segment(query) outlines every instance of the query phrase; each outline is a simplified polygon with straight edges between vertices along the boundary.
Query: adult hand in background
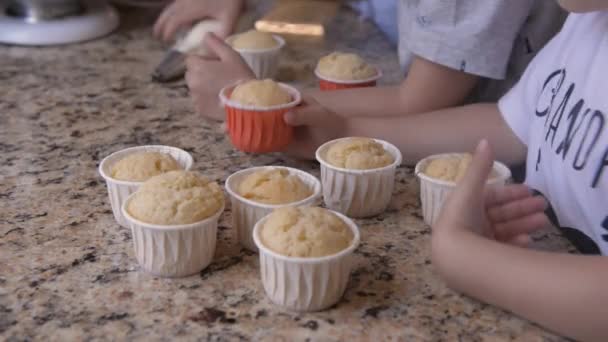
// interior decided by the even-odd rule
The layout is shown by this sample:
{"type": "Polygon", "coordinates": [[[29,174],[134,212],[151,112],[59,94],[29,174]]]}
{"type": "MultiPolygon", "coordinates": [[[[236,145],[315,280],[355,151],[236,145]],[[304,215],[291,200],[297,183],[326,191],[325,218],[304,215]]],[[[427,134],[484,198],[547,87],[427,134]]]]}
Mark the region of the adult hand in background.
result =
{"type": "Polygon", "coordinates": [[[244,5],[244,0],[173,0],[161,13],[154,26],[154,36],[166,42],[173,40],[177,32],[181,29],[187,28],[199,21],[206,18],[216,19],[222,23],[220,36],[225,37],[231,33],[244,5]]]}

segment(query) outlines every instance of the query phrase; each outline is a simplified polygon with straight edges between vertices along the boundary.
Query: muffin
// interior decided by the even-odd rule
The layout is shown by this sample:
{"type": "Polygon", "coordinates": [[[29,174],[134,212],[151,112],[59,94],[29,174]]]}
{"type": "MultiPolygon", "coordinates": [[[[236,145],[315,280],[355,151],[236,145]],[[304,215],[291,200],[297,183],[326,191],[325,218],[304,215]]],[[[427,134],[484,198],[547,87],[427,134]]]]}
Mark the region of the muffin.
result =
{"type": "Polygon", "coordinates": [[[284,256],[301,258],[322,257],[335,254],[347,248],[352,243],[353,233],[343,221],[330,211],[316,207],[285,207],[276,210],[269,215],[261,229],[260,237],[263,244],[271,250],[284,256]]]}
{"type": "Polygon", "coordinates": [[[222,191],[218,184],[197,173],[186,171],[172,171],[151,178],[142,185],[140,189],[129,197],[123,204],[122,211],[132,231],[135,253],[141,268],[153,274],[165,277],[177,277],[190,275],[199,272],[211,263],[216,245],[218,221],[224,207],[224,199],[222,191]]]}
{"type": "Polygon", "coordinates": [[[395,146],[380,140],[365,138],[351,138],[339,139],[325,143],[316,151],[316,158],[321,165],[321,177],[324,201],[327,207],[351,217],[360,218],[374,216],[385,211],[391,200],[397,166],[401,164],[401,153],[395,146]]]}
{"type": "Polygon", "coordinates": [[[226,121],[229,135],[234,146],[243,152],[264,153],[281,151],[291,142],[293,135],[293,128],[285,123],[283,117],[285,113],[298,105],[301,101],[301,95],[296,89],[290,86],[270,80],[252,80],[225,87],[220,93],[220,99],[226,110],[226,121]]]}
{"type": "Polygon", "coordinates": [[[297,176],[292,174],[286,169],[267,169],[255,172],[246,177],[238,187],[238,191],[241,196],[245,198],[259,203],[270,204],[285,204],[299,201],[312,195],[312,190],[297,176]]]}
{"type": "MultiPolygon", "coordinates": [[[[464,176],[468,168],[472,161],[472,155],[469,153],[463,153],[465,154],[448,156],[443,158],[438,158],[430,161],[423,172],[428,176],[435,179],[444,181],[458,183],[464,176]]],[[[497,172],[493,169],[489,175],[489,179],[497,178],[497,172]]]]}
{"type": "Polygon", "coordinates": [[[231,175],[226,181],[226,189],[231,198],[232,218],[232,226],[241,245],[253,251],[257,251],[252,234],[255,224],[262,218],[277,208],[288,206],[307,206],[316,204],[321,192],[321,184],[317,178],[303,171],[287,167],[273,166],[257,167],[239,171],[231,175]]]}
{"type": "MultiPolygon", "coordinates": [[[[446,198],[456,185],[464,176],[472,160],[472,155],[467,153],[453,153],[449,154],[442,154],[431,156],[422,160],[416,165],[415,172],[420,180],[420,195],[424,222],[432,226],[439,215],[439,214],[446,198]]],[[[494,162],[494,167],[488,179],[488,185],[503,185],[508,182],[511,176],[510,170],[503,164],[498,162],[494,162]]]]}
{"type": "Polygon", "coordinates": [[[296,311],[317,311],[330,307],[339,301],[345,291],[353,264],[352,256],[360,241],[358,228],[354,222],[341,214],[317,207],[287,207],[276,210],[258,222],[254,229],[254,240],[260,251],[261,276],[265,291],[271,300],[276,304],[296,311]]]}
{"type": "Polygon", "coordinates": [[[388,152],[384,148],[381,144],[372,139],[355,137],[338,141],[328,149],[326,158],[327,162],[336,167],[348,169],[362,169],[360,170],[380,168],[389,165],[394,162],[394,157],[388,152]]]}
{"type": "Polygon", "coordinates": [[[375,67],[369,64],[357,54],[351,53],[334,52],[320,59],[315,70],[315,73],[319,79],[319,85],[322,90],[334,90],[358,87],[374,86],[376,82],[381,76],[381,72],[375,67]]]}
{"type": "Polygon", "coordinates": [[[285,45],[285,40],[279,36],[255,30],[251,30],[227,38],[227,42],[233,49],[239,53],[254,73],[257,79],[272,78],[276,76],[278,69],[280,52],[285,45]]]}
{"type": "Polygon", "coordinates": [[[111,171],[111,175],[114,179],[130,181],[142,182],[154,176],[170,171],[182,169],[177,161],[171,156],[167,154],[158,152],[141,152],[129,155],[122,159],[112,166],[111,171]]]}
{"type": "Polygon", "coordinates": [[[172,171],[149,179],[141,187],[135,194],[127,207],[128,213],[134,218],[146,223],[158,225],[184,225],[204,220],[213,215],[224,206],[224,198],[222,190],[218,184],[195,172],[179,171],[172,171]]]}
{"type": "Polygon", "coordinates": [[[277,83],[269,79],[264,80],[253,80],[240,84],[234,88],[230,98],[233,101],[244,106],[267,107],[286,104],[292,101],[292,98],[289,92],[277,83]]]}
{"type": "Polygon", "coordinates": [[[273,48],[279,45],[279,42],[275,39],[273,35],[265,32],[261,32],[253,29],[246,32],[236,35],[230,42],[231,46],[236,49],[242,49],[261,50],[266,49],[273,48]]]}
{"type": "Polygon", "coordinates": [[[117,222],[123,227],[128,228],[128,223],[124,217],[121,209],[123,204],[127,197],[133,193],[139,188],[143,181],[148,179],[153,176],[172,170],[189,170],[193,163],[192,157],[188,152],[174,147],[164,146],[139,146],[125,149],[111,154],[102,160],[99,167],[99,173],[104,179],[106,183],[113,214],[117,222]]]}

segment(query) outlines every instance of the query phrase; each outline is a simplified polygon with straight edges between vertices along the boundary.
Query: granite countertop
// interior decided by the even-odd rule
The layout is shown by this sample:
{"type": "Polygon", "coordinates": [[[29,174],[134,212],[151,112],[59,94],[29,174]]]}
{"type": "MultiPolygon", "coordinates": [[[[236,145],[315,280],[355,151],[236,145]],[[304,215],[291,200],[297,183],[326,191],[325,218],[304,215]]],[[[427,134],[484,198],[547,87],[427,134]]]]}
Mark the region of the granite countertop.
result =
{"type": "MultiPolygon", "coordinates": [[[[363,242],[356,253],[356,266],[344,298],[334,308],[318,313],[294,313],[272,305],[265,296],[259,276],[257,255],[240,248],[234,241],[229,207],[221,219],[217,250],[214,262],[197,276],[175,279],[158,278],[141,272],[134,257],[130,231],[114,223],[105,187],[96,169],[101,159],[114,151],[135,145],[160,144],[178,146],[194,154],[194,168],[222,182],[234,171],[257,165],[289,165],[319,175],[317,163],[293,160],[279,154],[249,155],[237,152],[223,134],[219,123],[205,121],[192,110],[184,83],[151,84],[150,73],[165,49],[150,36],[151,17],[132,10],[123,12],[123,27],[106,38],[84,44],[53,48],[27,48],[0,46],[0,251],[0,340],[18,341],[23,340],[220,340],[335,341],[339,340],[462,341],[558,341],[562,339],[529,322],[449,290],[434,272],[429,253],[430,228],[422,223],[417,183],[410,167],[399,167],[395,192],[389,211],[373,219],[359,220],[363,242]]],[[[284,67],[307,68],[323,53],[335,48],[358,50],[384,69],[386,84],[400,80],[395,52],[370,23],[359,21],[353,13],[343,9],[330,31],[326,41],[292,46],[283,58],[284,67]]],[[[572,249],[557,233],[548,232],[538,237],[539,248],[572,249]]]]}

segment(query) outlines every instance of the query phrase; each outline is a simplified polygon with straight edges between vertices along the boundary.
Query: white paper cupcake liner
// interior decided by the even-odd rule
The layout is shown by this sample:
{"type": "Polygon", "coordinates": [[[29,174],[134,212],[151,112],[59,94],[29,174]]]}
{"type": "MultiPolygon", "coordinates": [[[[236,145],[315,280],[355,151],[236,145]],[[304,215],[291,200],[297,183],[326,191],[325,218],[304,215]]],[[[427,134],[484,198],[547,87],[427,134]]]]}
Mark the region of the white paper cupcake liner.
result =
{"type": "MultiPolygon", "coordinates": [[[[278,70],[280,53],[285,44],[285,40],[281,37],[277,35],[273,35],[273,37],[277,43],[277,46],[266,49],[244,49],[232,48],[239,53],[258,79],[274,78],[276,75],[278,70]]],[[[232,36],[225,39],[230,45],[236,36],[232,36]]]]}
{"type": "Polygon", "coordinates": [[[164,277],[182,277],[198,273],[210,264],[215,253],[217,238],[217,228],[219,218],[224,210],[224,206],[214,215],[202,221],[184,225],[158,225],[145,223],[132,217],[127,210],[128,204],[135,194],[131,194],[122,205],[122,212],[132,231],[132,236],[136,259],[142,269],[154,275],[164,277]]]}
{"type": "Polygon", "coordinates": [[[237,239],[241,245],[250,250],[257,252],[258,250],[253,239],[253,230],[256,223],[262,218],[269,214],[275,209],[288,206],[308,206],[315,205],[321,194],[321,185],[318,179],[312,175],[300,170],[292,168],[279,166],[265,166],[251,168],[239,171],[231,175],[226,181],[226,189],[231,199],[232,221],[232,225],[237,235],[237,239]],[[274,169],[282,169],[286,170],[292,175],[299,177],[313,192],[311,196],[299,201],[285,204],[273,205],[260,203],[244,198],[238,194],[238,186],[248,175],[258,171],[274,169]]]}
{"type": "MultiPolygon", "coordinates": [[[[423,219],[425,223],[432,226],[435,222],[439,215],[443,205],[448,196],[455,187],[456,183],[432,178],[424,173],[426,168],[430,162],[436,159],[443,158],[456,157],[462,155],[458,153],[448,153],[446,154],[439,154],[428,157],[418,162],[415,168],[415,173],[420,180],[420,196],[422,209],[423,219]]],[[[498,177],[489,180],[486,185],[495,186],[499,186],[504,185],[511,180],[511,170],[505,165],[499,162],[495,162],[493,167],[498,177]]]]}
{"type": "Polygon", "coordinates": [[[103,159],[99,166],[99,172],[106,182],[108,193],[113,214],[117,223],[126,228],[130,228],[122,213],[122,205],[128,196],[135,192],[143,182],[136,182],[117,180],[111,177],[111,170],[114,164],[120,160],[131,154],[145,152],[157,152],[169,154],[181,165],[184,170],[188,170],[192,167],[193,159],[189,153],[181,149],[169,146],[155,145],[148,145],[129,148],[115,152],[103,159]]]}
{"type": "Polygon", "coordinates": [[[263,245],[260,237],[261,227],[265,221],[265,217],[254,226],[254,240],[260,252],[261,279],[266,293],[273,303],[295,311],[319,311],[330,307],[338,302],[345,292],[353,265],[353,253],[360,243],[360,234],[357,226],[353,221],[341,214],[333,212],[347,224],[354,234],[353,242],[348,248],[336,254],[319,258],[296,258],[284,256],[274,252],[263,245]]]}
{"type": "Polygon", "coordinates": [[[391,200],[395,180],[396,168],[401,164],[402,156],[398,148],[391,144],[382,140],[374,139],[383,146],[385,150],[393,156],[394,162],[390,165],[381,168],[366,170],[353,170],[335,167],[325,161],[325,156],[330,146],[342,139],[338,139],[325,143],[316,150],[316,159],[321,163],[321,180],[325,205],[329,208],[354,218],[362,218],[377,215],[385,211],[391,200]]]}

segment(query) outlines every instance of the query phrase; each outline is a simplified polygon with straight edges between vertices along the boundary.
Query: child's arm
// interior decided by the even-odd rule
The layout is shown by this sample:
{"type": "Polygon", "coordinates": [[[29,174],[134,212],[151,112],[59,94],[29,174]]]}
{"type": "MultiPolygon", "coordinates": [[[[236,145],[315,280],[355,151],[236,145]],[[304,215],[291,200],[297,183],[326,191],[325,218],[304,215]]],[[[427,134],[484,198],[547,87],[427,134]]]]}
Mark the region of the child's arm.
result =
{"type": "Polygon", "coordinates": [[[396,145],[402,152],[405,164],[412,164],[429,155],[439,153],[469,151],[482,139],[488,139],[496,149],[498,159],[510,164],[518,164],[525,160],[526,148],[503,119],[496,104],[477,104],[446,109],[436,112],[389,118],[343,118],[329,111],[310,98],[305,105],[286,114],[285,119],[288,124],[299,127],[298,131],[306,131],[307,134],[297,134],[289,152],[297,157],[306,158],[314,158],[314,150],[321,144],[331,139],[347,136],[366,136],[386,140],[396,145]]]}
{"type": "Polygon", "coordinates": [[[344,116],[395,116],[416,113],[427,112],[463,104],[477,83],[479,77],[475,75],[452,69],[416,56],[411,65],[407,76],[400,85],[383,87],[361,88],[331,92],[324,92],[317,90],[309,90],[308,93],[312,96],[322,105],[332,111],[344,116]]]}
{"type": "Polygon", "coordinates": [[[608,283],[608,260],[603,257],[595,257],[535,251],[508,245],[482,236],[475,232],[487,229],[488,221],[484,192],[485,181],[491,169],[493,157],[488,145],[481,143],[469,171],[444,206],[441,216],[433,229],[432,248],[434,265],[450,287],[483,301],[493,304],[538,323],[561,334],[585,341],[605,341],[608,336],[608,326],[605,321],[608,316],[608,293],[605,288],[608,283]]]}

